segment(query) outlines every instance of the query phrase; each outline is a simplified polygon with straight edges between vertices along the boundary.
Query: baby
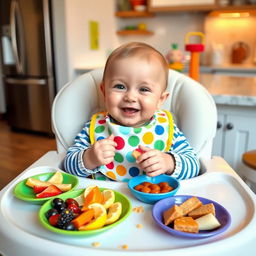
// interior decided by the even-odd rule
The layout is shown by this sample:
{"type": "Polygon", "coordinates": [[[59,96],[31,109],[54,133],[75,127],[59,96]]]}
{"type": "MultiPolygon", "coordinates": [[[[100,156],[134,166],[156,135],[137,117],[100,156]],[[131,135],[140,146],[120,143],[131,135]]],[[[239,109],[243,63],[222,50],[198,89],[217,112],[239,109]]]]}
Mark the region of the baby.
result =
{"type": "Polygon", "coordinates": [[[106,63],[101,86],[101,90],[104,96],[105,110],[94,114],[75,139],[74,145],[70,147],[64,161],[65,170],[72,174],[86,177],[93,174],[96,178],[101,179],[107,178],[118,181],[127,181],[131,178],[145,172],[149,176],[156,176],[164,173],[180,179],[190,178],[199,175],[199,163],[196,154],[183,134],[174,123],[171,113],[160,108],[170,94],[166,91],[168,79],[168,66],[163,55],[155,49],[147,44],[134,42],[123,45],[112,52],[106,63]],[[142,153],[136,160],[133,153],[137,149],[142,153]]]}

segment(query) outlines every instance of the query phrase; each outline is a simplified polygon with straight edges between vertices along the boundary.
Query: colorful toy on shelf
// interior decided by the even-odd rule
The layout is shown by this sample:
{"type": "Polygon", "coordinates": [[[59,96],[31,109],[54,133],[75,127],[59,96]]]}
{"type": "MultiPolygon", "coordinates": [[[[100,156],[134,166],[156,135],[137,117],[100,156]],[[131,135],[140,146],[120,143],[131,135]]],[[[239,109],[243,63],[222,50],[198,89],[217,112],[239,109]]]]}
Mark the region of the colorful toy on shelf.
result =
{"type": "Polygon", "coordinates": [[[203,52],[204,50],[204,45],[205,37],[203,33],[199,32],[190,32],[186,34],[185,39],[185,50],[190,52],[191,54],[190,62],[189,67],[189,76],[195,80],[199,81],[199,62],[200,52],[203,52]],[[195,44],[189,43],[191,35],[192,36],[197,36],[201,37],[201,43],[197,43],[195,44]]]}
{"type": "Polygon", "coordinates": [[[174,43],[171,46],[171,50],[167,53],[166,58],[169,65],[169,68],[173,69],[180,72],[182,71],[184,67],[184,63],[185,57],[182,51],[178,49],[178,44],[174,43]]]}

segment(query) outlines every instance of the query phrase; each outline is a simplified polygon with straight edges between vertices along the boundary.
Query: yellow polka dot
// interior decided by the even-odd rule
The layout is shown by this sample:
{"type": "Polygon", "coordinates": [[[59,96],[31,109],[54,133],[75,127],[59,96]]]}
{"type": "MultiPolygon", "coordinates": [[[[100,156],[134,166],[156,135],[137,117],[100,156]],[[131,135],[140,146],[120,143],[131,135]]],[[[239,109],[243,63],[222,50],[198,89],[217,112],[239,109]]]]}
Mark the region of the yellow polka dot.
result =
{"type": "Polygon", "coordinates": [[[117,180],[116,176],[112,171],[108,171],[107,173],[106,171],[106,175],[110,178],[114,180],[117,180]]]}
{"type": "Polygon", "coordinates": [[[151,144],[154,138],[153,133],[151,132],[146,132],[143,136],[143,138],[142,139],[145,144],[151,144]]]}
{"type": "Polygon", "coordinates": [[[158,121],[161,123],[164,123],[168,120],[166,118],[162,117],[158,117],[158,121]]]}
{"type": "Polygon", "coordinates": [[[127,172],[126,168],[122,165],[118,165],[116,168],[116,172],[117,172],[119,176],[124,176],[127,172]]]}

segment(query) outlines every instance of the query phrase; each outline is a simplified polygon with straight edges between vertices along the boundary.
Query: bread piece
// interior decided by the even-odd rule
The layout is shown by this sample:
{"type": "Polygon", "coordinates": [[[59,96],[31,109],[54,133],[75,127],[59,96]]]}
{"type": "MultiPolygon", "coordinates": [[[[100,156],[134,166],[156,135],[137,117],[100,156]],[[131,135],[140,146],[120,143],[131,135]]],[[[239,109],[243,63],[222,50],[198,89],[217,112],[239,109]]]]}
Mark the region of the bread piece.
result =
{"type": "Polygon", "coordinates": [[[179,231],[191,233],[198,233],[199,229],[199,224],[191,217],[181,217],[174,220],[174,229],[179,231]]]}
{"type": "Polygon", "coordinates": [[[181,204],[180,207],[181,207],[183,211],[183,215],[185,216],[186,215],[193,210],[201,206],[202,204],[202,202],[196,197],[192,197],[190,198],[181,204]]]}
{"type": "Polygon", "coordinates": [[[137,150],[139,149],[134,150],[132,153],[132,155],[136,160],[142,153],[137,150]]]}
{"type": "Polygon", "coordinates": [[[212,213],[215,217],[215,208],[213,203],[209,203],[209,204],[202,205],[194,210],[192,210],[192,211],[188,213],[188,217],[189,216],[193,218],[196,219],[207,214],[212,213]]]}
{"type": "Polygon", "coordinates": [[[199,230],[211,230],[216,228],[220,226],[221,226],[221,225],[215,216],[211,213],[208,214],[203,216],[195,220],[198,224],[199,226],[199,230]]]}
{"type": "Polygon", "coordinates": [[[179,206],[175,205],[174,206],[165,211],[164,211],[163,215],[164,219],[164,224],[167,225],[168,225],[174,221],[175,219],[183,216],[183,212],[181,208],[179,206]]]}
{"type": "Polygon", "coordinates": [[[137,148],[132,152],[132,156],[136,159],[142,154],[146,151],[141,150],[143,149],[137,148]]]}

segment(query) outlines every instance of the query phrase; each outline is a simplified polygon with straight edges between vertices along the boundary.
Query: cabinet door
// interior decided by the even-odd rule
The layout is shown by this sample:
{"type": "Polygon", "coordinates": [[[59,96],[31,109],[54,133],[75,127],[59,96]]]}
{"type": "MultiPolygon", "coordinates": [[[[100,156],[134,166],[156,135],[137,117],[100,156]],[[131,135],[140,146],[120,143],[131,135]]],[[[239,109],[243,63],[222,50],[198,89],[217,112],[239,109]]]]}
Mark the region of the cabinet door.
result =
{"type": "Polygon", "coordinates": [[[255,129],[256,125],[256,118],[246,116],[232,115],[227,115],[224,130],[225,135],[224,136],[225,140],[223,141],[224,155],[223,153],[224,158],[235,170],[239,170],[241,164],[242,154],[249,150],[256,149],[256,133],[255,129]]]}
{"type": "Polygon", "coordinates": [[[224,150],[223,151],[224,147],[223,149],[224,134],[225,120],[225,115],[221,114],[218,113],[218,118],[216,134],[214,138],[213,143],[212,155],[219,156],[223,156],[224,150]]]}

